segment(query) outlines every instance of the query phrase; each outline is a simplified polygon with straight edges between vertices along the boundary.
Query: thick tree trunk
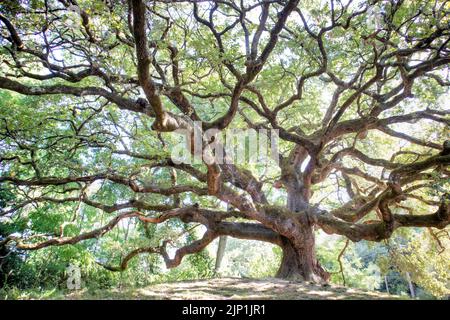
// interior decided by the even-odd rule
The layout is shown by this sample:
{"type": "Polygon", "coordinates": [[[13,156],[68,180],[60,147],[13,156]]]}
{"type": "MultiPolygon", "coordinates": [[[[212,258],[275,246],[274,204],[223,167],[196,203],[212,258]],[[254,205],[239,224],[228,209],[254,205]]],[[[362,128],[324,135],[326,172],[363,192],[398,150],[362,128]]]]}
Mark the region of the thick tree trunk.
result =
{"type": "Polygon", "coordinates": [[[277,278],[293,279],[316,282],[327,282],[329,278],[329,274],[322,268],[315,255],[315,247],[314,242],[306,244],[303,248],[296,248],[291,241],[284,237],[283,241],[282,250],[283,254],[281,263],[276,275],[277,278]]]}
{"type": "Polygon", "coordinates": [[[329,274],[322,268],[315,255],[315,241],[314,226],[302,212],[308,205],[307,201],[297,189],[292,192],[288,192],[287,206],[291,211],[299,213],[299,218],[302,228],[299,238],[283,238],[282,250],[283,254],[281,264],[275,277],[283,278],[298,279],[305,281],[322,282],[327,282],[329,278],[329,274]]]}

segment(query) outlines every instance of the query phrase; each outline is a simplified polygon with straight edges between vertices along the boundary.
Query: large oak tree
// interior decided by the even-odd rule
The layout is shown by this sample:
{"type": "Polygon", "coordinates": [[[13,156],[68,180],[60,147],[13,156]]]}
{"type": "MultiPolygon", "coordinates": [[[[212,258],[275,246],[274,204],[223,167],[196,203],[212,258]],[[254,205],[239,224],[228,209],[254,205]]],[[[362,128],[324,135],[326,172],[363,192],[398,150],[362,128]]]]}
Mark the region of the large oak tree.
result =
{"type": "MultiPolygon", "coordinates": [[[[178,266],[185,255],[199,252],[220,235],[264,241],[281,246],[283,254],[277,277],[298,277],[310,281],[327,281],[329,275],[315,256],[315,233],[317,229],[355,241],[388,239],[396,229],[404,227],[445,228],[450,222],[448,183],[450,158],[448,101],[450,20],[450,2],[439,0],[330,1],[268,0],[173,1],[161,0],[85,1],[65,0],[7,1],[0,4],[1,59],[0,86],[0,140],[1,186],[16,195],[2,206],[1,216],[12,219],[31,205],[55,204],[51,210],[68,203],[93,207],[110,215],[109,221],[69,236],[64,233],[64,224],[80,219],[77,206],[70,220],[63,223],[59,233],[41,234],[30,226],[26,233],[3,235],[0,245],[26,250],[66,245],[103,236],[128,218],[143,224],[162,224],[173,219],[204,225],[206,231],[201,238],[168,254],[169,238],[157,245],[138,247],[123,257],[119,266],[104,265],[111,270],[124,270],[131,258],[143,253],[160,254],[169,268],[178,266]],[[269,162],[254,164],[210,162],[192,151],[201,164],[176,163],[169,158],[175,129],[192,133],[199,122],[202,130],[242,128],[277,130],[279,137],[279,165],[269,162]],[[89,189],[94,184],[125,189],[114,203],[105,203],[89,189]]],[[[203,146],[212,142],[204,137],[203,146]]]]}

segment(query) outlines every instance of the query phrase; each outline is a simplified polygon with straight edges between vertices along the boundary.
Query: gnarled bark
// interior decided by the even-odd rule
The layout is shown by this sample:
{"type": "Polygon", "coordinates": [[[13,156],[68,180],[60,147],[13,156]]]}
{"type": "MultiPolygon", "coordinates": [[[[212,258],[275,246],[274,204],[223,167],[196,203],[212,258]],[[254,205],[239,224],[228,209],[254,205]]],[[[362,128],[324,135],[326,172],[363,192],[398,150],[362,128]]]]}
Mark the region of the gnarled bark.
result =
{"type": "Polygon", "coordinates": [[[291,241],[286,238],[283,238],[283,243],[281,246],[283,254],[280,266],[275,276],[279,278],[295,279],[299,279],[307,281],[320,282],[325,282],[329,280],[329,273],[322,268],[315,255],[315,247],[313,230],[311,229],[306,232],[310,232],[310,241],[305,243],[303,248],[296,248],[291,241]]]}
{"type": "Polygon", "coordinates": [[[287,206],[288,210],[298,213],[299,226],[301,230],[297,235],[287,238],[283,237],[281,246],[283,253],[281,264],[277,272],[276,276],[280,278],[289,278],[300,279],[305,281],[320,282],[325,282],[329,280],[329,275],[321,266],[316,257],[315,246],[314,221],[309,218],[305,210],[309,205],[302,184],[296,178],[294,182],[291,178],[290,181],[284,182],[288,189],[287,206]]]}

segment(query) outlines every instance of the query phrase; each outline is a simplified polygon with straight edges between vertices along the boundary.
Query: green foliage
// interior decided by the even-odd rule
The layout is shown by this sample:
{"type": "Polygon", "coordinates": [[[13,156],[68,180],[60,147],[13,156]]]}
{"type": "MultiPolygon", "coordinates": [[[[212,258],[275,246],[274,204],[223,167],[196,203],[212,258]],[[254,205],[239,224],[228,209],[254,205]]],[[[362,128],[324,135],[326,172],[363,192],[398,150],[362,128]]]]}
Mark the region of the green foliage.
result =
{"type": "Polygon", "coordinates": [[[346,239],[326,239],[325,242],[318,247],[317,255],[325,269],[331,273],[331,282],[336,284],[359,288],[363,288],[369,290],[374,290],[379,288],[381,279],[379,269],[372,258],[368,255],[375,255],[373,248],[368,248],[369,244],[364,242],[355,244],[350,242],[341,257],[342,271],[338,259],[338,257],[345,246],[346,239]]]}
{"type": "Polygon", "coordinates": [[[440,233],[433,231],[433,237],[429,234],[425,233],[413,235],[409,242],[404,245],[394,245],[390,253],[390,263],[397,271],[403,274],[409,272],[413,282],[435,297],[444,298],[450,296],[450,250],[448,250],[450,243],[448,235],[445,231],[440,233]],[[436,242],[436,237],[440,242],[436,242]]]}
{"type": "MultiPolygon", "coordinates": [[[[223,258],[221,266],[218,272],[220,276],[244,277],[255,278],[273,277],[278,269],[281,259],[281,249],[278,247],[267,243],[255,241],[244,241],[231,238],[228,238],[225,254],[223,258]]],[[[213,246],[211,250],[215,249],[213,246]]]]}
{"type": "Polygon", "coordinates": [[[159,278],[159,281],[178,281],[188,279],[194,279],[209,278],[213,276],[214,268],[214,260],[209,256],[207,252],[203,251],[202,252],[192,255],[187,256],[184,262],[179,267],[172,269],[167,273],[163,276],[159,278]]]}

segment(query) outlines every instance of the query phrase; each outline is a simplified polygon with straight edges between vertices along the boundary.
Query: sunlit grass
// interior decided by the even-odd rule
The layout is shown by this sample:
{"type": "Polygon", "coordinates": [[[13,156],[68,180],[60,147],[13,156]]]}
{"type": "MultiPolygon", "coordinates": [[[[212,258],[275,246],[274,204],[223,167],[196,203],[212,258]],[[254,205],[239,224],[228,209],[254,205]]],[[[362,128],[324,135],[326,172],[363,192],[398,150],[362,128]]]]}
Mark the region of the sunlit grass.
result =
{"type": "Polygon", "coordinates": [[[90,300],[108,300],[112,299],[131,300],[200,300],[206,299],[217,300],[235,299],[244,300],[252,299],[275,300],[314,300],[318,299],[343,300],[402,299],[408,299],[408,296],[397,296],[375,291],[366,291],[358,289],[338,286],[325,286],[317,284],[268,278],[264,279],[221,278],[163,283],[155,284],[141,288],[93,289],[85,288],[76,291],[46,290],[33,290],[19,291],[18,289],[2,290],[1,299],[36,299],[40,300],[51,299],[90,300]]]}

